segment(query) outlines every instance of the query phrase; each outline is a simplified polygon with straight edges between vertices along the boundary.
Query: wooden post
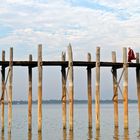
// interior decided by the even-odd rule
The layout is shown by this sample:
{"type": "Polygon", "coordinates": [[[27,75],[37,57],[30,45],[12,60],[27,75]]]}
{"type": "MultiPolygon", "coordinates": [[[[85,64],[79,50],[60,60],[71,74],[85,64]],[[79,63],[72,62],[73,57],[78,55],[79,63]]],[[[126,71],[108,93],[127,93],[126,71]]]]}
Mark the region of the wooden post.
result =
{"type": "Polygon", "coordinates": [[[72,130],[73,130],[73,117],[74,113],[73,115],[74,109],[73,111],[74,98],[73,100],[74,96],[73,98],[74,94],[73,96],[74,92],[74,88],[73,79],[73,63],[72,48],[70,44],[69,43],[68,50],[68,72],[69,86],[69,129],[72,130]]]}
{"type": "MultiPolygon", "coordinates": [[[[91,78],[92,80],[91,71],[91,67],[87,67],[87,77],[88,91],[88,127],[91,128],[92,128],[92,82],[91,78]]],[[[91,55],[92,54],[88,53],[87,58],[88,58],[88,62],[92,61],[91,60],[91,55]]]]}
{"type": "Polygon", "coordinates": [[[42,130],[42,47],[41,43],[38,47],[38,132],[41,132],[42,130]]]}
{"type": "MultiPolygon", "coordinates": [[[[1,128],[3,132],[4,130],[4,103],[5,89],[5,67],[6,66],[2,65],[2,72],[1,70],[2,76],[2,91],[1,104],[1,128]]],[[[5,51],[2,51],[2,60],[4,63],[5,59],[5,51]]]]}
{"type": "MultiPolygon", "coordinates": [[[[140,68],[137,67],[136,70],[136,76],[137,88],[137,92],[138,102],[138,106],[139,118],[139,122],[140,120],[140,68]]],[[[136,53],[136,63],[139,63],[139,53],[136,53]]]]}
{"type": "MultiPolygon", "coordinates": [[[[65,66],[62,66],[61,72],[62,74],[62,115],[63,129],[66,129],[66,71],[65,66]]],[[[66,57],[65,53],[62,52],[62,61],[65,61],[66,57]]]]}
{"type": "MultiPolygon", "coordinates": [[[[28,93],[29,91],[28,96],[28,131],[31,131],[32,129],[32,68],[30,65],[28,68],[29,82],[29,89],[28,93]]],[[[33,61],[32,60],[32,55],[29,55],[29,62],[33,61]]]]}
{"type": "MultiPolygon", "coordinates": [[[[117,69],[114,67],[112,67],[113,81],[113,90],[114,94],[113,98],[114,106],[114,126],[117,127],[118,127],[118,94],[117,79],[117,69]]],[[[116,52],[112,52],[112,62],[115,63],[116,63],[116,52]]]]}
{"type": "Polygon", "coordinates": [[[100,129],[100,47],[97,47],[96,50],[96,88],[95,103],[95,111],[96,115],[95,113],[96,117],[96,129],[100,129]]]}
{"type": "Polygon", "coordinates": [[[127,58],[127,49],[125,48],[123,48],[123,61],[124,65],[123,63],[124,72],[124,76],[123,89],[124,104],[124,128],[127,129],[128,129],[128,73],[127,58]]]}
{"type": "Polygon", "coordinates": [[[8,132],[11,133],[12,119],[12,89],[13,75],[13,48],[10,48],[10,54],[9,69],[9,91],[8,96],[9,94],[9,98],[8,101],[9,99],[8,104],[8,132]]]}

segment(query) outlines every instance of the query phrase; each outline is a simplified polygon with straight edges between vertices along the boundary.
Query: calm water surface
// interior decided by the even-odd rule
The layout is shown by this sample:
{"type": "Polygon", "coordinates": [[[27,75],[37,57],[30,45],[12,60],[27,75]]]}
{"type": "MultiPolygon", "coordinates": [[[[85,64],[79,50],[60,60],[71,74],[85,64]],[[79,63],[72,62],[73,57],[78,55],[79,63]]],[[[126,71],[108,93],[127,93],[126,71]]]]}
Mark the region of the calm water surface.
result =
{"type": "Polygon", "coordinates": [[[12,129],[12,133],[8,135],[7,126],[7,108],[6,106],[5,113],[5,132],[0,134],[0,140],[140,140],[140,136],[139,121],[138,117],[137,104],[129,104],[129,129],[124,131],[123,126],[123,105],[119,103],[119,129],[114,129],[113,105],[114,104],[101,104],[101,127],[100,131],[96,131],[95,128],[95,116],[94,103],[93,106],[93,129],[88,129],[88,123],[87,104],[78,104],[74,105],[74,131],[69,132],[69,130],[63,130],[62,125],[62,118],[61,113],[62,115],[61,105],[50,104],[48,105],[43,105],[43,130],[41,134],[38,134],[37,129],[37,105],[33,105],[33,128],[32,133],[28,133],[27,113],[28,107],[27,105],[14,105],[13,108],[13,116],[12,129]]]}

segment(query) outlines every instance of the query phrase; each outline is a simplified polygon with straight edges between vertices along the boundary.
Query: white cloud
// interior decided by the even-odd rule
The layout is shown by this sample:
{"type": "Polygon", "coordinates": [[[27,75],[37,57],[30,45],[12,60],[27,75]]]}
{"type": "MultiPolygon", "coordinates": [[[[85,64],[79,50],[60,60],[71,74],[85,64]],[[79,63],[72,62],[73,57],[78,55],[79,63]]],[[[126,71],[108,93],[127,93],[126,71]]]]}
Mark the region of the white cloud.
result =
{"type": "MultiPolygon", "coordinates": [[[[30,47],[41,43],[53,50],[58,50],[58,47],[61,51],[70,41],[74,47],[74,50],[78,52],[80,50],[84,53],[85,50],[92,49],[98,45],[100,45],[103,47],[111,47],[115,48],[124,46],[133,45],[139,46],[139,33],[140,17],[136,11],[140,9],[136,8],[139,7],[138,1],[134,0],[133,2],[129,1],[127,5],[123,0],[117,2],[101,0],[95,1],[102,5],[115,9],[126,9],[126,12],[131,13],[131,15],[128,19],[118,19],[118,15],[122,16],[122,15],[125,11],[119,13],[97,9],[71,5],[70,3],[64,0],[56,1],[57,0],[44,2],[29,0],[6,0],[8,1],[3,1],[0,7],[2,10],[0,13],[1,24],[5,27],[10,27],[12,31],[8,35],[1,38],[0,41],[0,46],[4,46],[12,43],[20,47],[25,45],[30,47]]],[[[125,18],[125,13],[123,16],[125,18]]],[[[80,57],[79,55],[76,57],[80,57]]]]}
{"type": "Polygon", "coordinates": [[[132,0],[134,1],[130,0],[126,0],[128,1],[122,0],[115,0],[117,1],[109,0],[90,0],[88,1],[95,2],[96,2],[103,5],[117,9],[130,9],[128,8],[134,9],[135,6],[136,8],[140,6],[139,0],[132,0]]]}

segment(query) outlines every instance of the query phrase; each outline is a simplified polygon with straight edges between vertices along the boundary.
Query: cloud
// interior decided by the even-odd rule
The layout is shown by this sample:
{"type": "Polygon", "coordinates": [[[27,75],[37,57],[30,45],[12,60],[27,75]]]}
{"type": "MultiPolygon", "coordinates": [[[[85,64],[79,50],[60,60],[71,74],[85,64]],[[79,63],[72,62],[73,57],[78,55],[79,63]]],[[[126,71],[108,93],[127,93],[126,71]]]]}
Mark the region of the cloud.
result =
{"type": "Polygon", "coordinates": [[[1,2],[0,11],[1,27],[5,29],[5,35],[0,32],[0,46],[7,46],[12,43],[17,47],[24,47],[25,46],[30,48],[35,49],[34,46],[37,46],[37,44],[41,43],[45,46],[44,49],[46,53],[52,52],[61,51],[66,47],[69,42],[72,44],[74,50],[78,55],[75,57],[81,57],[78,52],[82,52],[83,54],[89,50],[94,49],[97,45],[111,49],[115,49],[130,45],[135,45],[137,50],[139,43],[139,33],[140,17],[137,11],[139,11],[139,4],[137,0],[126,2],[122,0],[116,2],[112,1],[100,0],[83,0],[77,4],[76,1],[62,0],[59,1],[55,0],[50,0],[46,2],[37,0],[36,1],[32,0],[8,0],[1,2]],[[84,6],[84,4],[89,2],[94,4],[91,6],[88,5],[84,6]],[[109,8],[113,10],[104,10],[109,8]]]}

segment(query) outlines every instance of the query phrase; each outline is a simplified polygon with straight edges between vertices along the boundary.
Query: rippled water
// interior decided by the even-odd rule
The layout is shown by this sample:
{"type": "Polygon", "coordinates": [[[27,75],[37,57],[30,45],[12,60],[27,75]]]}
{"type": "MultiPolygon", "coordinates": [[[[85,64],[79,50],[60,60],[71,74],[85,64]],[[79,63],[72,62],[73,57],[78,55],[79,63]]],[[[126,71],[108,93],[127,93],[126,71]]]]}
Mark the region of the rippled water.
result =
{"type": "Polygon", "coordinates": [[[37,127],[37,105],[33,105],[33,127],[32,134],[28,133],[27,118],[27,112],[28,106],[26,105],[14,105],[13,108],[13,112],[12,131],[11,136],[9,133],[8,135],[7,126],[7,108],[6,106],[5,113],[5,132],[3,133],[1,132],[0,140],[95,140],[93,139],[100,140],[135,140],[140,139],[139,123],[137,107],[137,104],[129,104],[129,129],[127,130],[123,129],[123,105],[119,103],[119,128],[114,130],[113,104],[101,104],[101,127],[100,131],[96,131],[95,128],[95,114],[94,103],[93,106],[93,129],[88,129],[88,123],[87,104],[78,104],[74,105],[74,130],[73,132],[68,130],[63,130],[62,125],[62,118],[61,113],[62,115],[61,105],[50,104],[48,105],[43,105],[43,130],[41,134],[38,134],[37,127]]]}

